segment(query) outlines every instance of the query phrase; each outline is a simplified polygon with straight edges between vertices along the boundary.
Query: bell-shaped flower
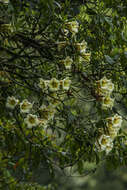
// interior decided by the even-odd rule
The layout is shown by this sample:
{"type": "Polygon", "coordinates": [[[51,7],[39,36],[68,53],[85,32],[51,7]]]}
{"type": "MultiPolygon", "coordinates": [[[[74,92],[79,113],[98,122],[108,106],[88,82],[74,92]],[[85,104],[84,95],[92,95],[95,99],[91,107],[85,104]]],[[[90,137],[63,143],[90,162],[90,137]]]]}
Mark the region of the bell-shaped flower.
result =
{"type": "Polygon", "coordinates": [[[113,143],[111,141],[111,143],[107,145],[105,150],[107,155],[108,154],[110,153],[108,152],[111,152],[113,148],[113,143]]]}
{"type": "Polygon", "coordinates": [[[114,99],[107,95],[108,96],[102,97],[102,109],[106,110],[107,109],[112,109],[112,108],[114,104],[114,99]]]}
{"type": "Polygon", "coordinates": [[[7,98],[6,107],[12,109],[14,109],[19,102],[20,101],[13,96],[7,98]]]}
{"type": "Polygon", "coordinates": [[[28,114],[26,118],[25,117],[24,121],[27,125],[28,128],[33,128],[31,127],[35,126],[39,125],[40,122],[37,116],[38,115],[28,114]]]}
{"type": "Polygon", "coordinates": [[[73,61],[68,55],[65,60],[62,60],[62,64],[63,62],[66,69],[71,69],[71,64],[72,66],[73,61]]]}
{"type": "Polygon", "coordinates": [[[70,32],[73,34],[74,34],[78,33],[79,23],[76,21],[72,21],[70,22],[69,22],[65,24],[70,32]]]}
{"type": "Polygon", "coordinates": [[[106,146],[110,145],[110,144],[112,141],[111,137],[108,135],[102,134],[99,138],[98,140],[100,147],[102,151],[106,149],[106,146]]]}
{"type": "Polygon", "coordinates": [[[55,78],[52,78],[49,82],[49,87],[50,91],[55,92],[53,91],[58,91],[60,86],[60,81],[55,78]]]}
{"type": "Polygon", "coordinates": [[[20,104],[20,112],[23,113],[29,113],[30,111],[30,109],[32,109],[33,104],[31,103],[26,99],[24,99],[20,104]]]}
{"type": "Polygon", "coordinates": [[[98,87],[99,85],[101,95],[111,94],[111,93],[114,89],[114,84],[110,81],[112,80],[109,80],[105,77],[104,77],[98,81],[98,87]]]}
{"type": "Polygon", "coordinates": [[[116,127],[121,127],[122,123],[122,121],[123,121],[121,116],[117,114],[115,114],[115,116],[113,118],[113,126],[116,127]]]}
{"type": "Polygon", "coordinates": [[[48,82],[50,82],[41,78],[40,79],[39,87],[43,90],[46,90],[48,86],[48,82]]]}
{"type": "Polygon", "coordinates": [[[77,49],[80,53],[82,55],[84,55],[86,53],[87,43],[88,42],[83,41],[80,43],[76,43],[75,45],[77,49]]]}

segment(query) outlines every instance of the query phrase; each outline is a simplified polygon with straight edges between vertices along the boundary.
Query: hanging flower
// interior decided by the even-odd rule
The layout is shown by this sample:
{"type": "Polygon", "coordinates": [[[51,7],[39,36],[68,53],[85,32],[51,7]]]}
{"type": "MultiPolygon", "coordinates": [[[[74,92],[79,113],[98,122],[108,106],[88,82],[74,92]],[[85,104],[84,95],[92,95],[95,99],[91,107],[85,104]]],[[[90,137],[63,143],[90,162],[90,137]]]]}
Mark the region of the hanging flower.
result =
{"type": "Polygon", "coordinates": [[[109,108],[109,109],[113,109],[112,108],[114,104],[114,99],[109,96],[106,96],[102,98],[102,109],[106,109],[105,110],[109,108]]]}
{"type": "Polygon", "coordinates": [[[26,120],[24,120],[27,125],[28,128],[32,128],[34,126],[40,125],[38,124],[40,123],[39,120],[37,116],[32,114],[28,114],[27,116],[28,117],[24,119],[26,120]]]}
{"type": "Polygon", "coordinates": [[[114,130],[119,130],[122,124],[122,120],[123,121],[121,116],[117,114],[115,114],[114,117],[110,117],[106,119],[107,123],[106,124],[109,129],[112,128],[116,129],[114,130]]]}
{"type": "Polygon", "coordinates": [[[121,127],[122,123],[122,121],[123,121],[121,116],[117,114],[115,114],[115,116],[113,118],[113,126],[116,127],[121,127]]]}
{"type": "Polygon", "coordinates": [[[57,78],[52,78],[49,82],[49,87],[50,91],[55,91],[59,90],[60,84],[59,80],[55,79],[57,78]]]}
{"type": "Polygon", "coordinates": [[[111,142],[113,142],[112,138],[108,135],[103,134],[99,137],[98,141],[96,141],[95,145],[97,149],[100,153],[102,151],[106,151],[107,154],[108,152],[112,150],[109,148],[113,147],[113,143],[111,142]]]}
{"type": "Polygon", "coordinates": [[[14,109],[19,102],[20,101],[13,96],[7,98],[6,107],[12,109],[14,109]]]}
{"type": "Polygon", "coordinates": [[[74,34],[78,33],[79,23],[76,21],[73,21],[69,22],[65,24],[71,33],[74,34]]]}
{"type": "Polygon", "coordinates": [[[111,141],[111,143],[107,145],[105,150],[107,155],[108,154],[110,153],[108,152],[111,152],[113,148],[113,143],[111,141]]]}
{"type": "Polygon", "coordinates": [[[86,54],[87,42],[83,41],[80,43],[76,43],[75,45],[77,49],[80,53],[82,55],[84,55],[85,52],[86,54]]]}
{"type": "Polygon", "coordinates": [[[66,79],[61,80],[61,85],[63,90],[69,90],[71,82],[71,79],[70,81],[69,77],[64,78],[66,79]]]}
{"type": "Polygon", "coordinates": [[[25,99],[20,103],[20,112],[23,113],[29,113],[30,109],[32,109],[33,104],[27,101],[29,100],[25,99]]]}
{"type": "Polygon", "coordinates": [[[103,95],[110,94],[114,89],[114,84],[110,81],[112,80],[109,80],[105,77],[104,77],[98,81],[98,85],[100,89],[100,94],[103,95]]]}
{"type": "Polygon", "coordinates": [[[48,86],[49,81],[47,80],[45,80],[41,78],[40,79],[39,87],[43,90],[46,90],[48,86]]]}
{"type": "Polygon", "coordinates": [[[71,64],[72,66],[73,61],[68,55],[65,60],[62,60],[62,63],[64,63],[66,69],[71,69],[71,64]]]}

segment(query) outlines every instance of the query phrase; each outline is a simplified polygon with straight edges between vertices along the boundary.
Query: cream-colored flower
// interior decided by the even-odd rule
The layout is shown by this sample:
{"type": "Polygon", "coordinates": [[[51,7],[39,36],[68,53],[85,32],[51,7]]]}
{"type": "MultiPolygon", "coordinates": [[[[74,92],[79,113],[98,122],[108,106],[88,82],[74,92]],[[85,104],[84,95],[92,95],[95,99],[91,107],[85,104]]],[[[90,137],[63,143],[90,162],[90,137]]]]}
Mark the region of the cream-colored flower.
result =
{"type": "Polygon", "coordinates": [[[26,99],[24,99],[20,104],[20,112],[23,113],[29,113],[30,109],[32,109],[33,104],[31,103],[26,99]]]}
{"type": "Polygon", "coordinates": [[[73,21],[69,22],[65,24],[69,30],[72,34],[78,33],[79,23],[76,21],[73,21]]]}
{"type": "Polygon", "coordinates": [[[111,152],[113,148],[113,143],[111,143],[107,145],[105,150],[107,155],[108,154],[110,153],[108,152],[111,152]]]}
{"type": "Polygon", "coordinates": [[[43,90],[46,90],[48,86],[48,81],[41,78],[40,79],[39,87],[43,90]]]}
{"type": "Polygon", "coordinates": [[[20,101],[13,96],[7,98],[6,107],[12,109],[14,109],[19,102],[20,101]]]}
{"type": "Polygon", "coordinates": [[[109,96],[104,96],[106,97],[102,97],[102,109],[106,109],[104,110],[108,109],[112,109],[112,108],[114,104],[114,99],[109,96]]]}
{"type": "Polygon", "coordinates": [[[70,81],[69,77],[64,78],[66,79],[61,80],[61,85],[63,90],[69,90],[71,83],[71,79],[70,81]]]}
{"type": "Polygon", "coordinates": [[[25,117],[24,121],[27,125],[28,128],[32,128],[34,126],[40,125],[38,124],[40,123],[38,117],[37,116],[32,114],[28,114],[26,118],[25,117]]]}
{"type": "Polygon", "coordinates": [[[106,149],[106,147],[110,145],[112,142],[112,140],[110,136],[103,134],[99,137],[98,141],[100,146],[100,148],[102,151],[106,149]]]}
{"type": "Polygon", "coordinates": [[[84,55],[86,53],[87,43],[88,42],[83,41],[80,43],[76,43],[75,45],[77,49],[80,53],[82,55],[84,55]]]}
{"type": "Polygon", "coordinates": [[[71,69],[71,64],[72,66],[73,61],[68,55],[65,60],[62,60],[62,63],[64,63],[66,69],[71,69]]]}
{"type": "Polygon", "coordinates": [[[113,118],[113,126],[116,127],[121,127],[122,123],[122,121],[123,121],[121,116],[117,114],[115,114],[113,118]]]}
{"type": "Polygon", "coordinates": [[[60,81],[55,78],[52,78],[49,82],[49,87],[50,91],[55,91],[59,90],[60,85],[60,81]]]}
{"type": "Polygon", "coordinates": [[[112,130],[113,129],[118,132],[121,127],[122,123],[122,121],[123,121],[121,116],[117,114],[115,114],[114,117],[110,117],[105,120],[107,121],[106,124],[108,129],[110,130],[111,129],[112,130]]]}
{"type": "Polygon", "coordinates": [[[106,77],[104,77],[98,81],[98,84],[102,95],[110,94],[114,89],[114,84],[110,81],[112,80],[108,80],[106,77]]]}

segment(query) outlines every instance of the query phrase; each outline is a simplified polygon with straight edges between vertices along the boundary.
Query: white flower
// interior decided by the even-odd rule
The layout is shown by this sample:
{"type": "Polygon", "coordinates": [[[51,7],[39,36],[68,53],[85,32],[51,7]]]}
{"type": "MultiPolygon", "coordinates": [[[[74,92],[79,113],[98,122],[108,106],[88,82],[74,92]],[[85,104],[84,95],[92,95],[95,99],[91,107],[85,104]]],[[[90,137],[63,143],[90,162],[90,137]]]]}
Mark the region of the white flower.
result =
{"type": "Polygon", "coordinates": [[[121,116],[117,114],[115,114],[114,117],[110,117],[106,119],[107,121],[107,123],[106,124],[109,130],[113,130],[112,129],[116,131],[117,133],[121,127],[122,123],[122,121],[123,121],[121,116]]]}
{"type": "Polygon", "coordinates": [[[106,96],[102,98],[102,109],[106,110],[106,109],[110,108],[111,110],[114,104],[114,99],[109,96],[106,96]]]}
{"type": "Polygon", "coordinates": [[[55,91],[59,90],[60,84],[59,80],[55,79],[57,78],[52,78],[49,82],[49,87],[50,91],[55,91]]]}
{"type": "Polygon", "coordinates": [[[98,81],[99,86],[101,94],[103,95],[110,94],[114,89],[114,84],[110,81],[112,80],[109,80],[105,77],[104,77],[98,81]]]}
{"type": "Polygon", "coordinates": [[[61,80],[62,89],[65,90],[69,90],[71,82],[71,79],[70,81],[69,77],[64,78],[66,79],[61,80]]]}
{"type": "Polygon", "coordinates": [[[113,146],[113,143],[111,143],[107,145],[105,150],[107,155],[108,154],[110,154],[108,153],[112,150],[113,146]]]}
{"type": "Polygon", "coordinates": [[[13,95],[12,97],[8,97],[7,99],[6,106],[7,107],[11,109],[14,109],[19,102],[18,98],[17,100],[13,95]]]}
{"type": "Polygon", "coordinates": [[[108,135],[103,134],[99,137],[98,142],[97,140],[95,144],[96,146],[96,147],[99,152],[104,151],[108,151],[108,147],[112,146],[112,141],[113,141],[111,137],[108,135]]]}
{"type": "Polygon", "coordinates": [[[103,134],[99,137],[98,141],[102,151],[106,149],[106,146],[110,145],[111,142],[112,144],[112,140],[110,136],[103,134]]]}
{"type": "Polygon", "coordinates": [[[26,123],[28,128],[32,128],[34,126],[40,125],[38,124],[40,123],[38,117],[37,116],[32,114],[28,114],[27,116],[28,117],[24,119],[25,123],[26,123]]]}
{"type": "Polygon", "coordinates": [[[74,34],[77,33],[78,33],[79,23],[76,21],[73,21],[69,22],[65,24],[70,31],[70,32],[74,34]]]}
{"type": "Polygon", "coordinates": [[[80,53],[82,55],[84,55],[86,53],[87,43],[88,42],[83,41],[80,43],[76,43],[75,45],[77,49],[80,53]]]}
{"type": "Polygon", "coordinates": [[[68,55],[65,60],[62,60],[62,63],[64,63],[66,69],[71,69],[71,64],[72,66],[73,61],[68,55]]]}
{"type": "Polygon", "coordinates": [[[29,100],[25,99],[20,103],[20,112],[23,113],[29,113],[30,109],[32,109],[33,104],[27,101],[29,100]]]}
{"type": "Polygon", "coordinates": [[[43,90],[47,89],[48,85],[48,81],[41,78],[40,79],[39,87],[43,90]]]}
{"type": "Polygon", "coordinates": [[[113,118],[113,126],[116,127],[121,127],[122,121],[123,121],[121,116],[117,114],[115,114],[115,116],[113,118]]]}

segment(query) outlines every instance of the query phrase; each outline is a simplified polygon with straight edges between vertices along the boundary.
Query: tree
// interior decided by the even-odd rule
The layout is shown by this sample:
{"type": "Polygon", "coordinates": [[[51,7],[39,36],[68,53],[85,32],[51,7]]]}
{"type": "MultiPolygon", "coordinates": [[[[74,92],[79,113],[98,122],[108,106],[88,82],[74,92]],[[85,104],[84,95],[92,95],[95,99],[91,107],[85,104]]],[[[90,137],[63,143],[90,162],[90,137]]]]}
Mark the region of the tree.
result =
{"type": "MultiPolygon", "coordinates": [[[[1,40],[0,49],[0,101],[1,107],[0,111],[1,117],[0,124],[0,165],[1,187],[4,189],[31,189],[37,187],[38,190],[47,188],[39,186],[34,179],[34,169],[41,166],[46,167],[53,177],[56,168],[63,170],[68,167],[75,167],[80,174],[87,174],[96,170],[84,171],[84,162],[99,163],[105,159],[110,167],[116,167],[122,165],[126,165],[126,132],[122,127],[126,122],[127,91],[126,86],[127,77],[126,64],[127,53],[126,44],[127,39],[126,34],[126,3],[120,0],[110,1],[92,0],[80,1],[47,1],[43,0],[21,1],[11,1],[0,1],[0,36],[1,40]]],[[[47,189],[54,188],[49,186],[47,189]]]]}

